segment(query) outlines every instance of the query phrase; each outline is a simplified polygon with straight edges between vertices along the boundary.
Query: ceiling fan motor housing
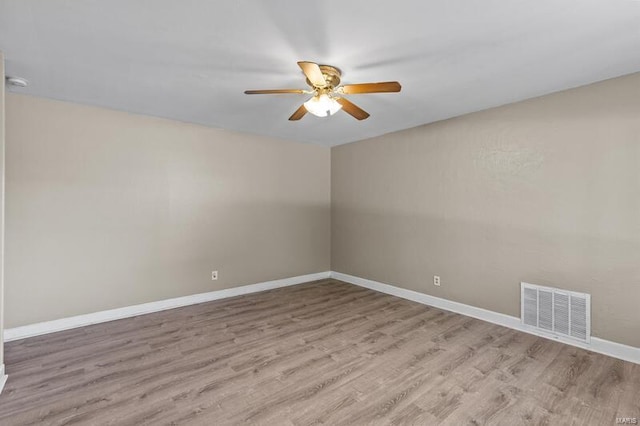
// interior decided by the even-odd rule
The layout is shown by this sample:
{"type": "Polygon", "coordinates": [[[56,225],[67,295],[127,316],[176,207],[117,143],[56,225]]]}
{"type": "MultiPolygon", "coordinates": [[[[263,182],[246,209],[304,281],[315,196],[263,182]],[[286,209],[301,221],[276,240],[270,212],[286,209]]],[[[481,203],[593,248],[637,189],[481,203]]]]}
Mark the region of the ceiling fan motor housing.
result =
{"type": "MultiPolygon", "coordinates": [[[[333,88],[337,87],[340,83],[341,71],[336,67],[328,65],[318,65],[321,71],[324,79],[328,88],[333,88]]],[[[306,81],[308,85],[315,88],[312,82],[307,78],[306,81]]]]}

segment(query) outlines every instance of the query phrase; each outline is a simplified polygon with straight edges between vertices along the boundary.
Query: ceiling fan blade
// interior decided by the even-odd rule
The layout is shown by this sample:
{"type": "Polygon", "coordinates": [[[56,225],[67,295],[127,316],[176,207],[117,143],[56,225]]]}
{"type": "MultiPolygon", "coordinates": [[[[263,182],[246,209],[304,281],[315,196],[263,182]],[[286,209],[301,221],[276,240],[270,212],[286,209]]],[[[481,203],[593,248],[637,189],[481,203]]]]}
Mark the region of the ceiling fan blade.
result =
{"type": "Polygon", "coordinates": [[[306,108],[305,108],[304,104],[300,106],[289,118],[290,121],[296,121],[301,119],[307,112],[306,108]]]}
{"type": "Polygon", "coordinates": [[[270,89],[266,90],[247,90],[243,93],[248,94],[302,94],[306,93],[306,91],[302,89],[270,89]]]}
{"type": "Polygon", "coordinates": [[[356,94],[373,93],[396,92],[401,92],[401,86],[399,82],[395,81],[390,82],[369,83],[355,84],[345,85],[341,87],[341,92],[345,94],[356,94]]]}
{"type": "Polygon", "coordinates": [[[299,61],[298,64],[302,70],[305,75],[312,84],[317,87],[326,87],[326,82],[322,72],[318,64],[312,62],[304,61],[299,61]]]}
{"type": "Polygon", "coordinates": [[[342,109],[346,112],[351,115],[355,118],[359,120],[363,120],[371,116],[365,111],[345,98],[336,98],[336,101],[342,105],[342,109]]]}

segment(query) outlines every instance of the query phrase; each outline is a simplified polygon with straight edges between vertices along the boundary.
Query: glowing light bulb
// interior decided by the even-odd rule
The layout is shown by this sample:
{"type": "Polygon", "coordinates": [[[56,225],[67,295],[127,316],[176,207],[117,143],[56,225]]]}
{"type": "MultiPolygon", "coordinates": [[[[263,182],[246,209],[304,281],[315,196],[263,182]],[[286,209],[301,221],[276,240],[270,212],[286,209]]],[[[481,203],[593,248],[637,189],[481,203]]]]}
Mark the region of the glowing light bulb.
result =
{"type": "Polygon", "coordinates": [[[339,111],[343,106],[333,98],[324,93],[323,94],[317,95],[308,100],[304,105],[308,112],[319,117],[327,117],[332,115],[339,111]]]}

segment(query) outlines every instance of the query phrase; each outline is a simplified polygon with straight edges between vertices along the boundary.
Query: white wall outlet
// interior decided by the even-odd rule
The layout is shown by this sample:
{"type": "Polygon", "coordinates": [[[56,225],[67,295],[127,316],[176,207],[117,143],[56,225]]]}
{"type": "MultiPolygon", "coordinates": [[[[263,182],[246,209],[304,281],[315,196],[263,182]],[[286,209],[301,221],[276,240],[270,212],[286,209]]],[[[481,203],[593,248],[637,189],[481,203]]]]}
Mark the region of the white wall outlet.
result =
{"type": "Polygon", "coordinates": [[[217,280],[218,278],[218,271],[212,271],[211,275],[211,279],[213,280],[217,280]]]}
{"type": "Polygon", "coordinates": [[[433,284],[436,286],[440,286],[441,284],[440,280],[440,276],[434,275],[433,280],[433,284]]]}

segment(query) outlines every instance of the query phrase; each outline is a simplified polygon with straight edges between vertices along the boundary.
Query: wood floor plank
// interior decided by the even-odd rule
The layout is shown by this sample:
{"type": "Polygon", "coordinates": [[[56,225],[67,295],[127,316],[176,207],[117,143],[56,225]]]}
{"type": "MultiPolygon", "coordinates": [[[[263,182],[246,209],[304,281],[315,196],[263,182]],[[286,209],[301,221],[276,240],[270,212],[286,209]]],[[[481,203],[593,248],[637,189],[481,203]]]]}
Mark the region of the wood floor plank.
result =
{"type": "Polygon", "coordinates": [[[326,424],[336,425],[527,424],[614,424],[616,417],[640,417],[640,366],[419,304],[330,279],[160,312],[7,343],[5,363],[10,378],[0,399],[0,425],[133,425],[182,424],[197,425],[254,424],[303,425],[326,424]]]}

